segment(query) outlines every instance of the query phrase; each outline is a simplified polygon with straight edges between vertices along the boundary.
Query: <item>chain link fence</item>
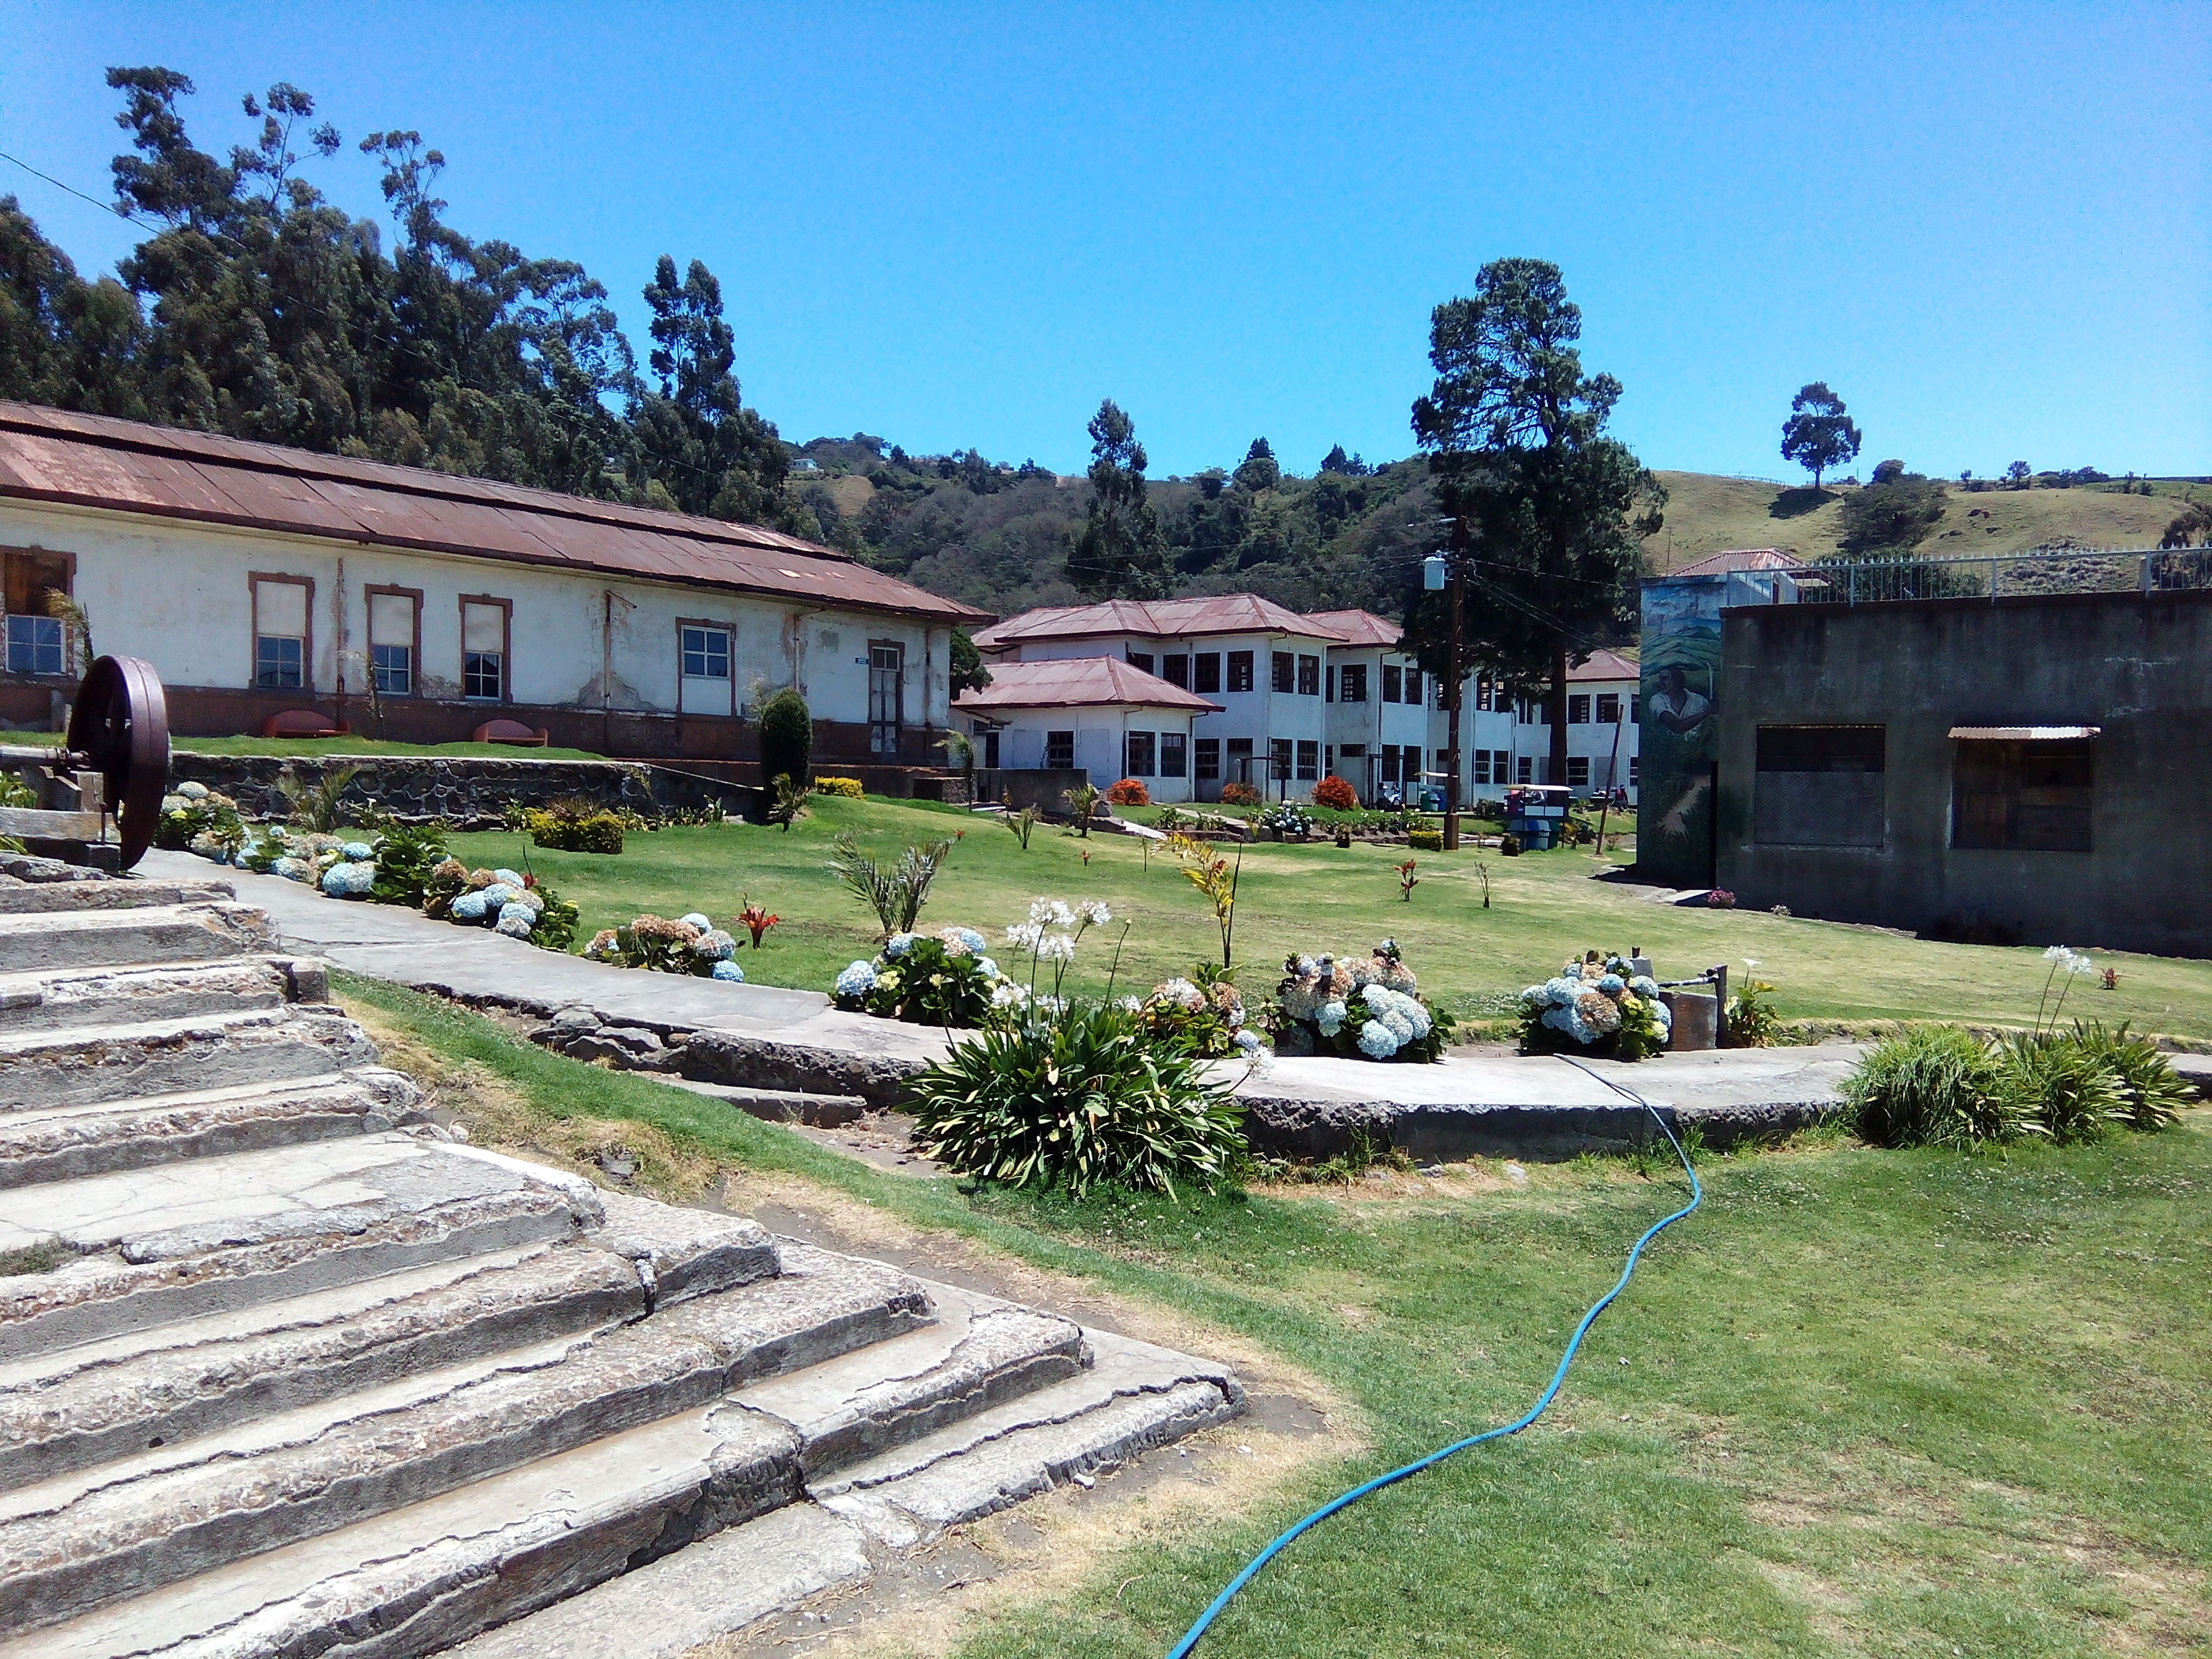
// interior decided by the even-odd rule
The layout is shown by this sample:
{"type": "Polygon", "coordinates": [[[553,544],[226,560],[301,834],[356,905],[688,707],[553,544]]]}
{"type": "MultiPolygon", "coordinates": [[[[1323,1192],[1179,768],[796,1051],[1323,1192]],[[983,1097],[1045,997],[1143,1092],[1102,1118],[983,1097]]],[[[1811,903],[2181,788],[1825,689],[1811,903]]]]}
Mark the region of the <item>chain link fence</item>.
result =
{"type": "Polygon", "coordinates": [[[1934,599],[1989,599],[2131,592],[2148,593],[2212,588],[2212,547],[2170,550],[2039,549],[2008,554],[1933,557],[1910,555],[1835,558],[1792,574],[1802,602],[1858,604],[1934,599]]]}

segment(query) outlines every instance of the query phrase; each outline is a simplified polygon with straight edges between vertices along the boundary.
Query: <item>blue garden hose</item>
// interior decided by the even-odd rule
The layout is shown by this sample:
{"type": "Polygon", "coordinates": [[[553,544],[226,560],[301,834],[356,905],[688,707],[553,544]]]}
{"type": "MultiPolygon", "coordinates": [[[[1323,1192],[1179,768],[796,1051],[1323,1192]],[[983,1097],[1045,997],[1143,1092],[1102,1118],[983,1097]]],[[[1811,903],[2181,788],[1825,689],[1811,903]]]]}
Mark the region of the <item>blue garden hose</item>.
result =
{"type": "Polygon", "coordinates": [[[1650,1226],[1632,1245],[1618,1282],[1581,1317],[1547,1386],[1528,1413],[1509,1423],[1448,1444],[1416,1461],[1378,1476],[1344,1493],[1301,1519],[1264,1547],[1218,1595],[1170,1653],[1167,1659],[1187,1659],[1214,1620],[1272,1559],[1307,1530],[1359,1500],[1474,1446],[1517,1433],[1536,1421],[1553,1401],[1586,1334],[1596,1318],[1626,1287],[1645,1246],[1664,1229],[1692,1213],[1702,1204],[1702,1188],[1687,1155],[1661,1114],[1643,1096],[1564,1056],[1559,1057],[1645,1109],[1675,1152],[1692,1188],[1691,1202],[1650,1226]]]}

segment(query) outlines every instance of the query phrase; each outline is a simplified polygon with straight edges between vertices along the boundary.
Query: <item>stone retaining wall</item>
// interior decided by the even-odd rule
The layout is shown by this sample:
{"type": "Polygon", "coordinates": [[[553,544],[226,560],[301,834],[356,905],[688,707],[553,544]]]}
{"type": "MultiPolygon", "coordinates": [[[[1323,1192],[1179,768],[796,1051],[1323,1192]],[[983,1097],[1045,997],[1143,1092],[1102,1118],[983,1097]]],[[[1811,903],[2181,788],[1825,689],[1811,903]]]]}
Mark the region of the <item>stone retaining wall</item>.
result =
{"type": "Polygon", "coordinates": [[[287,768],[310,784],[340,765],[362,769],[342,798],[348,803],[377,805],[405,822],[441,818],[462,829],[496,828],[509,801],[532,806],[569,796],[647,813],[699,807],[719,801],[734,814],[752,809],[757,791],[745,785],[641,763],[436,756],[218,756],[179,751],[172,757],[171,786],[193,780],[233,798],[248,817],[282,818],[291,810],[278,782],[287,768]]]}

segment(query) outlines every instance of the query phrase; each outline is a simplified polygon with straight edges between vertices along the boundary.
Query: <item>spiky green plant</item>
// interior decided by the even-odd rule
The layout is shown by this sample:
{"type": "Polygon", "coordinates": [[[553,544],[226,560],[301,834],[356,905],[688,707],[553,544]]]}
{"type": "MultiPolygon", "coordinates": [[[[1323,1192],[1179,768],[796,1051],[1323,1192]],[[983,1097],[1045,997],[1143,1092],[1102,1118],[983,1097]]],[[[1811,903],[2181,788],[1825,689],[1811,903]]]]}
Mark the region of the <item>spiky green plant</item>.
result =
{"type": "Polygon", "coordinates": [[[2076,1021],[2070,1040],[2104,1067],[2115,1081],[2120,1097],[2119,1121],[2136,1131],[2153,1133],[2178,1123],[2181,1111],[2194,1103],[2195,1092],[2148,1036],[2131,1033],[2126,1021],[2109,1030],[2100,1020],[2076,1021]]]}
{"type": "Polygon", "coordinates": [[[895,865],[881,866],[862,851],[849,831],[834,841],[829,868],[848,889],[876,912],[884,937],[912,931],[935,876],[951,850],[952,842],[947,839],[908,847],[895,865]]]}
{"type": "Polygon", "coordinates": [[[2035,1129],[2061,1146],[2098,1140],[2124,1119],[2124,1101],[2116,1077],[2098,1057],[2070,1036],[2046,1033],[2008,1033],[1992,1048],[2001,1088],[2014,1109],[2035,1129]]]}
{"type": "Polygon", "coordinates": [[[1844,1080],[1840,1087],[1856,1133],[1864,1140],[1879,1146],[1964,1146],[2013,1139],[2029,1127],[2008,1098],[1996,1060],[1988,1048],[1967,1032],[1948,1027],[1919,1027],[1880,1043],[1844,1080]]]}
{"type": "Polygon", "coordinates": [[[279,775],[276,786],[289,805],[289,820],[301,829],[317,833],[335,833],[343,822],[343,798],[351,783],[363,772],[363,766],[354,763],[343,763],[324,769],[313,783],[306,781],[289,763],[279,775]]]}
{"type": "Polygon", "coordinates": [[[1006,1028],[988,1027],[907,1081],[903,1092],[922,1144],[955,1171],[1019,1187],[1065,1189],[1079,1197],[1100,1185],[1175,1194],[1180,1186],[1211,1190],[1234,1181],[1246,1156],[1241,1109],[1227,1084],[1210,1075],[1206,1061],[1154,1042],[1138,1014],[1106,1004],[1035,1016],[1006,1028]]]}

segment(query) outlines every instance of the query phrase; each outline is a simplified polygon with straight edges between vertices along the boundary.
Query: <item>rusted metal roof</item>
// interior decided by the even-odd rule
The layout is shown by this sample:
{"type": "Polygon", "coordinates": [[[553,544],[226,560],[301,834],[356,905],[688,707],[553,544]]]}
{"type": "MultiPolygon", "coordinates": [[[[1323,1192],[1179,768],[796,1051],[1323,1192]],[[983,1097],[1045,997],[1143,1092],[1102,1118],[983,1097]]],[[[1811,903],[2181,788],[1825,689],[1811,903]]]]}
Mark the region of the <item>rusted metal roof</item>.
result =
{"type": "Polygon", "coordinates": [[[1950,728],[1948,736],[1953,739],[2026,742],[2081,740],[2100,737],[2101,728],[2095,726],[1960,726],[1950,728]]]}
{"type": "Polygon", "coordinates": [[[1726,550],[1664,573],[1655,580],[1714,575],[1750,571],[1789,571],[1808,570],[1814,568],[1789,551],[1775,549],[1726,550]]]}
{"type": "Polygon", "coordinates": [[[1399,645],[1405,632],[1400,624],[1364,610],[1352,609],[1307,613],[1308,620],[1339,634],[1352,645],[1394,648],[1399,645]]]}
{"type": "Polygon", "coordinates": [[[764,527],[631,507],[421,469],[325,455],[211,434],[0,401],[0,496],[99,509],[770,595],[826,605],[963,625],[988,621],[990,614],[930,593],[833,550],[764,527]]]}
{"type": "Polygon", "coordinates": [[[1570,667],[1567,678],[1570,683],[1589,681],[1637,681],[1640,677],[1640,666],[1638,661],[1611,650],[1601,649],[1593,653],[1587,662],[1570,667]]]}
{"type": "Polygon", "coordinates": [[[1197,714],[1221,712],[1223,706],[1138,669],[1119,659],[1102,656],[991,665],[991,684],[981,690],[964,690],[952,705],[957,712],[983,714],[1026,708],[1127,706],[1173,709],[1197,714]]]}
{"type": "Polygon", "coordinates": [[[1233,594],[1164,601],[1113,600],[1082,606],[1045,607],[1024,612],[978,632],[975,641],[981,650],[1005,650],[1025,642],[1127,635],[1172,638],[1239,633],[1283,634],[1338,643],[1348,642],[1340,633],[1255,594],[1233,594]]]}

